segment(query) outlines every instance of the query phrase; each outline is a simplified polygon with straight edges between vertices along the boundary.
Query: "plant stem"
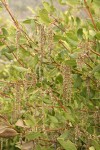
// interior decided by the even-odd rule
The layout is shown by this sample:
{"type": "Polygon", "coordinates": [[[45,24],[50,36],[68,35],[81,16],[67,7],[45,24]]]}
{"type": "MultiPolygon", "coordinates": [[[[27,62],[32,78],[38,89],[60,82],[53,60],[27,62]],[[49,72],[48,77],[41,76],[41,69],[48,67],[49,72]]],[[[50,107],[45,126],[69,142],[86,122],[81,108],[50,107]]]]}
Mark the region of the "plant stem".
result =
{"type": "Polygon", "coordinates": [[[100,54],[97,52],[91,49],[90,51],[94,53],[95,54],[100,57],[100,54]]]}
{"type": "Polygon", "coordinates": [[[94,27],[97,32],[98,30],[95,23],[92,15],[88,5],[86,0],[84,0],[84,1],[86,8],[88,14],[91,20],[94,27]]]}

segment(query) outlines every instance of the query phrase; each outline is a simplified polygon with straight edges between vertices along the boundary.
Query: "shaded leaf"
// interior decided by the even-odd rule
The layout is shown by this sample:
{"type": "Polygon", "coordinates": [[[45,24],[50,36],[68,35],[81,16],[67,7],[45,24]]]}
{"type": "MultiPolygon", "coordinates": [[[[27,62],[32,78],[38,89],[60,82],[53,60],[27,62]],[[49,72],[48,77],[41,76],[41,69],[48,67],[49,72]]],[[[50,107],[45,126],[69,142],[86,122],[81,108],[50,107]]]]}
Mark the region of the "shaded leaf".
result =
{"type": "Polygon", "coordinates": [[[6,36],[8,35],[8,30],[7,32],[6,28],[2,28],[3,35],[6,36]]]}
{"type": "Polygon", "coordinates": [[[100,145],[95,139],[94,141],[93,139],[92,144],[95,148],[96,150],[100,150],[100,145]]]}
{"type": "Polygon", "coordinates": [[[32,132],[26,135],[26,139],[28,139],[28,141],[36,139],[40,137],[41,135],[41,133],[39,132],[32,132]]]}
{"type": "Polygon", "coordinates": [[[65,63],[66,65],[71,66],[76,66],[76,60],[72,59],[70,60],[66,60],[65,63]]]}
{"type": "Polygon", "coordinates": [[[81,28],[80,27],[77,31],[77,35],[79,38],[80,39],[84,38],[83,37],[83,29],[81,28]]]}
{"type": "Polygon", "coordinates": [[[100,72],[100,64],[99,64],[93,68],[92,73],[99,72],[100,72]]]}

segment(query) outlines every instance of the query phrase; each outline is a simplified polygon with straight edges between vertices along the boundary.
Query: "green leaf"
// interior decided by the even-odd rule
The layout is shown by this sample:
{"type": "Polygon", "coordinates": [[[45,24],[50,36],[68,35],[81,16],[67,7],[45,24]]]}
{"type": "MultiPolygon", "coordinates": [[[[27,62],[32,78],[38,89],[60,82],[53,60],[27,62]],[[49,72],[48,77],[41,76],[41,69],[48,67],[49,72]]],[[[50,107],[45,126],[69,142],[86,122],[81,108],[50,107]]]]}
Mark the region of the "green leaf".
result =
{"type": "Polygon", "coordinates": [[[27,133],[26,138],[28,141],[36,139],[40,137],[41,135],[41,133],[39,132],[32,132],[28,134],[27,133]]]}
{"type": "Polygon", "coordinates": [[[96,35],[95,31],[91,30],[89,30],[89,34],[92,38],[93,37],[96,35]]]}
{"type": "Polygon", "coordinates": [[[34,19],[27,19],[22,22],[25,24],[31,24],[31,21],[34,19]]]}
{"type": "Polygon", "coordinates": [[[66,41],[72,46],[77,46],[78,44],[78,39],[76,35],[75,35],[71,32],[70,32],[66,34],[66,41]]]}
{"type": "Polygon", "coordinates": [[[0,46],[6,45],[4,43],[0,41],[0,46]]]}
{"type": "Polygon", "coordinates": [[[66,113],[66,120],[70,121],[71,122],[75,122],[73,115],[69,113],[66,113]]]}
{"type": "Polygon", "coordinates": [[[10,47],[9,45],[8,52],[8,53],[12,53],[12,52],[16,51],[16,47],[12,45],[10,47]]]}
{"type": "Polygon", "coordinates": [[[9,46],[9,48],[4,48],[1,50],[1,54],[4,55],[6,53],[11,53],[15,51],[16,49],[17,48],[13,46],[9,46]]]}
{"type": "Polygon", "coordinates": [[[28,7],[28,11],[29,9],[34,15],[35,13],[34,9],[32,9],[32,8],[28,6],[27,9],[28,7]]]}
{"type": "Polygon", "coordinates": [[[79,4],[81,2],[78,0],[66,0],[67,4],[74,6],[75,5],[79,4]]]}
{"type": "Polygon", "coordinates": [[[76,17],[76,21],[78,26],[80,25],[81,21],[79,17],[76,17]]]}
{"type": "Polygon", "coordinates": [[[7,32],[6,28],[2,28],[3,35],[6,36],[8,35],[8,30],[7,32]]]}
{"type": "Polygon", "coordinates": [[[62,146],[65,150],[77,150],[75,144],[70,141],[71,140],[64,141],[64,139],[62,138],[57,138],[58,141],[62,146]]]}
{"type": "Polygon", "coordinates": [[[63,83],[63,78],[61,74],[57,75],[56,80],[55,78],[56,83],[63,83]]]}
{"type": "Polygon", "coordinates": [[[66,40],[66,39],[63,35],[59,34],[55,34],[54,36],[54,40],[57,41],[62,40],[66,40]]]}
{"type": "Polygon", "coordinates": [[[82,77],[81,79],[80,75],[74,75],[74,87],[77,88],[81,88],[82,82],[82,77]]]}
{"type": "Polygon", "coordinates": [[[59,3],[62,5],[66,5],[66,0],[59,0],[59,3]]]}
{"type": "Polygon", "coordinates": [[[56,123],[58,123],[58,121],[56,117],[52,116],[49,115],[49,117],[51,121],[51,122],[56,123]]]}
{"type": "Polygon", "coordinates": [[[13,55],[6,52],[5,51],[4,56],[9,60],[13,60],[13,55]]]}
{"type": "Polygon", "coordinates": [[[46,98],[45,99],[44,97],[43,102],[47,104],[51,104],[52,102],[50,99],[46,98]]]}
{"type": "Polygon", "coordinates": [[[100,64],[99,64],[93,68],[92,73],[99,72],[100,72],[100,64]]]}
{"type": "Polygon", "coordinates": [[[65,132],[58,137],[58,138],[63,139],[65,139],[63,140],[67,139],[70,133],[67,129],[66,131],[63,131],[65,132]]]}
{"type": "Polygon", "coordinates": [[[19,67],[14,65],[11,67],[14,68],[16,71],[21,72],[27,72],[29,70],[23,67],[19,67]]]}
{"type": "Polygon", "coordinates": [[[100,22],[97,22],[96,25],[98,29],[99,31],[100,29],[100,22]]]}
{"type": "Polygon", "coordinates": [[[98,32],[95,36],[99,41],[100,39],[100,32],[98,32]]]}
{"type": "Polygon", "coordinates": [[[0,13],[2,10],[2,6],[0,4],[0,13]]]}
{"type": "Polygon", "coordinates": [[[29,67],[34,68],[35,68],[39,61],[38,55],[36,54],[35,56],[30,58],[28,63],[29,67]]]}
{"type": "Polygon", "coordinates": [[[94,140],[93,139],[92,144],[95,148],[95,150],[100,150],[100,146],[98,142],[94,140]]]}
{"type": "Polygon", "coordinates": [[[83,37],[83,29],[81,28],[80,27],[77,31],[77,35],[79,39],[82,39],[83,37]]]}
{"type": "Polygon", "coordinates": [[[66,65],[71,66],[76,66],[76,60],[72,59],[70,60],[66,60],[65,63],[66,65]]]}
{"type": "Polygon", "coordinates": [[[98,80],[100,80],[100,72],[95,72],[94,75],[94,77],[98,80]]]}
{"type": "Polygon", "coordinates": [[[4,35],[0,35],[0,38],[5,38],[5,36],[4,35]]]}
{"type": "Polygon", "coordinates": [[[55,8],[47,2],[43,2],[43,5],[46,10],[50,13],[55,11],[55,8]]]}
{"type": "Polygon", "coordinates": [[[26,126],[31,127],[33,127],[35,123],[36,122],[32,119],[28,119],[24,120],[24,121],[26,125],[26,126]]]}
{"type": "Polygon", "coordinates": [[[41,9],[39,12],[39,16],[42,21],[47,24],[48,24],[52,21],[49,19],[48,13],[46,9],[41,9]]]}
{"type": "Polygon", "coordinates": [[[57,69],[55,68],[51,70],[48,74],[48,76],[53,77],[57,74],[57,69]]]}
{"type": "Polygon", "coordinates": [[[34,57],[33,64],[34,68],[36,66],[39,60],[37,53],[34,57]]]}
{"type": "Polygon", "coordinates": [[[93,1],[95,5],[96,4],[99,8],[100,4],[100,1],[99,0],[95,0],[93,1]]]}

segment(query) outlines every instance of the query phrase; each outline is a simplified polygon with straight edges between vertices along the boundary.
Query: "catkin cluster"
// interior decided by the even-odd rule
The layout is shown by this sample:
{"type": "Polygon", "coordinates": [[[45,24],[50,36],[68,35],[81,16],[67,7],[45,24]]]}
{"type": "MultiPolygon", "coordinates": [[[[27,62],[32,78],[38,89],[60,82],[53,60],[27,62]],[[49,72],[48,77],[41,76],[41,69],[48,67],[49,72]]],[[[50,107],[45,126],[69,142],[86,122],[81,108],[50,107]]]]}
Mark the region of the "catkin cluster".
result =
{"type": "Polygon", "coordinates": [[[25,83],[23,84],[27,84],[27,88],[29,87],[33,87],[36,86],[37,80],[36,74],[34,73],[27,73],[25,77],[25,83]]]}
{"type": "Polygon", "coordinates": [[[77,61],[76,59],[77,64],[77,68],[80,70],[82,70],[83,66],[85,63],[86,58],[88,57],[86,53],[84,52],[80,53],[78,55],[77,61]]]}
{"type": "Polygon", "coordinates": [[[14,121],[19,117],[19,113],[21,109],[21,87],[20,83],[14,83],[14,89],[13,90],[15,94],[14,95],[15,99],[13,107],[12,117],[12,121],[13,119],[14,121]]]}
{"type": "Polygon", "coordinates": [[[90,78],[88,76],[86,80],[86,85],[88,97],[90,96],[90,78]]]}
{"type": "Polygon", "coordinates": [[[17,54],[16,56],[18,60],[19,55],[18,57],[19,53],[19,42],[21,34],[19,30],[17,30],[16,33],[16,42],[17,54]]]}
{"type": "Polygon", "coordinates": [[[72,95],[72,77],[71,70],[70,66],[63,65],[62,68],[63,82],[63,93],[64,103],[66,106],[68,102],[69,103],[71,99],[72,95]]]}
{"type": "Polygon", "coordinates": [[[51,52],[53,49],[54,44],[53,41],[54,34],[53,31],[53,26],[49,26],[48,28],[47,37],[47,42],[48,46],[49,54],[51,54],[51,52]]]}
{"type": "Polygon", "coordinates": [[[77,141],[79,137],[81,137],[82,134],[78,125],[76,125],[75,128],[75,133],[74,131],[75,137],[75,141],[77,141]]]}
{"type": "Polygon", "coordinates": [[[41,61],[42,63],[45,53],[45,47],[46,37],[45,33],[46,35],[45,30],[45,28],[42,24],[40,27],[40,43],[39,41],[40,45],[40,49],[41,57],[41,61]]]}

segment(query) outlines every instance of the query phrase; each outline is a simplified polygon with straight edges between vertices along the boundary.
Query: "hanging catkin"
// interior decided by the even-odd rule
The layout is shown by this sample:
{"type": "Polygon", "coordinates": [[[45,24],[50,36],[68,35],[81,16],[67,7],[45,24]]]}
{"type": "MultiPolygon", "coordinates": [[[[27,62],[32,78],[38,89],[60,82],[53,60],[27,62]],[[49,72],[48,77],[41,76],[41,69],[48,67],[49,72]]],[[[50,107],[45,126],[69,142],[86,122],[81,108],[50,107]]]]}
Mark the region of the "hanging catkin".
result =
{"type": "Polygon", "coordinates": [[[42,25],[41,25],[37,28],[39,28],[39,33],[38,34],[39,40],[38,38],[39,47],[40,61],[40,66],[38,67],[38,71],[39,81],[41,82],[43,79],[43,62],[45,55],[45,50],[46,38],[45,27],[42,25]]]}
{"type": "Polygon", "coordinates": [[[54,35],[53,30],[53,26],[49,26],[48,28],[47,37],[47,42],[49,53],[50,56],[52,49],[53,51],[53,39],[54,35]]]}
{"type": "Polygon", "coordinates": [[[19,57],[19,43],[20,35],[20,31],[18,29],[16,32],[16,45],[17,51],[16,56],[18,60],[19,57]]]}
{"type": "Polygon", "coordinates": [[[45,27],[42,25],[41,24],[40,31],[40,48],[41,58],[41,62],[42,64],[45,52],[45,44],[46,40],[45,33],[45,27]]]}
{"type": "Polygon", "coordinates": [[[13,121],[17,121],[16,120],[19,116],[20,113],[19,113],[21,109],[21,89],[20,85],[21,87],[20,83],[14,83],[14,88],[15,96],[14,94],[15,99],[13,107],[12,117],[13,121]]]}
{"type": "Polygon", "coordinates": [[[62,69],[63,81],[63,95],[64,103],[63,101],[64,105],[66,105],[70,102],[72,95],[72,79],[71,70],[70,66],[62,65],[62,69]]]}
{"type": "Polygon", "coordinates": [[[27,88],[30,88],[36,86],[37,81],[37,77],[35,72],[31,73],[27,73],[25,77],[25,83],[24,83],[26,87],[26,82],[27,84],[27,88]]]}
{"type": "Polygon", "coordinates": [[[88,97],[90,97],[90,78],[88,76],[86,79],[86,85],[88,97]]]}

